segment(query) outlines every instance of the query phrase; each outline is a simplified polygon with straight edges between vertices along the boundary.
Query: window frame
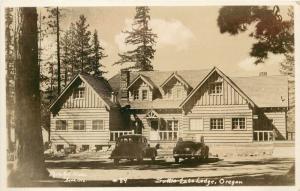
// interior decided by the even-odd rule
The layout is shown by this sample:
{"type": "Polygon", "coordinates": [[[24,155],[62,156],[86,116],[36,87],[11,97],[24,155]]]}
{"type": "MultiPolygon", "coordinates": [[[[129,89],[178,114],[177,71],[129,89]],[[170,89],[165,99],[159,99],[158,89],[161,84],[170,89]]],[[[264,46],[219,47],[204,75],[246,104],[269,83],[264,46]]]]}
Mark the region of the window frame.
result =
{"type": "Polygon", "coordinates": [[[143,100],[149,100],[148,90],[143,89],[142,91],[141,89],[141,100],[145,101],[143,100]],[[144,92],[146,92],[146,98],[144,98],[144,92]]]}
{"type": "Polygon", "coordinates": [[[68,124],[67,120],[63,120],[59,119],[60,120],[56,120],[55,123],[55,131],[67,131],[68,125],[68,124]],[[61,121],[65,121],[65,129],[59,129],[57,128],[58,122],[63,122],[61,121]]]}
{"type": "Polygon", "coordinates": [[[79,88],[75,88],[73,92],[73,99],[84,99],[85,92],[85,88],[83,87],[77,87],[79,88]]]}
{"type": "Polygon", "coordinates": [[[209,95],[222,95],[223,93],[223,82],[219,82],[220,81],[216,82],[211,82],[209,85],[209,95]],[[220,87],[220,92],[217,92],[218,88],[219,87],[220,87]],[[220,86],[218,86],[219,84],[220,86]]]}
{"type": "Polygon", "coordinates": [[[214,118],[210,118],[210,124],[209,122],[210,126],[210,130],[216,131],[221,130],[221,131],[225,130],[224,120],[225,119],[220,117],[216,117],[214,118]],[[216,128],[212,128],[212,120],[217,120],[216,123],[216,128]],[[218,120],[222,120],[222,128],[217,128],[219,124],[218,121],[218,120]]]}
{"type": "Polygon", "coordinates": [[[190,118],[189,121],[189,130],[192,131],[204,131],[204,118],[190,118]],[[191,121],[194,120],[202,120],[202,129],[191,129],[191,121]]]}
{"type": "Polygon", "coordinates": [[[95,119],[97,120],[92,120],[92,131],[104,131],[105,130],[104,121],[103,119],[95,119]],[[102,121],[102,123],[100,123],[100,127],[102,124],[102,129],[97,129],[99,128],[95,129],[94,128],[94,122],[100,122],[98,121],[102,121]]]}
{"type": "Polygon", "coordinates": [[[85,120],[73,120],[73,131],[86,131],[86,124],[85,120]],[[78,121],[83,121],[83,125],[84,129],[75,129],[75,122],[77,122],[78,121]]]}
{"type": "Polygon", "coordinates": [[[133,98],[133,100],[139,100],[139,91],[137,90],[133,90],[132,92],[133,98]]]}
{"type": "Polygon", "coordinates": [[[246,130],[246,118],[244,117],[233,117],[231,120],[231,126],[232,130],[246,130]],[[241,128],[240,122],[241,124],[240,120],[243,119],[244,120],[243,124],[244,122],[243,126],[244,124],[244,128],[241,128]],[[237,128],[234,128],[234,120],[237,120],[237,128]]]}

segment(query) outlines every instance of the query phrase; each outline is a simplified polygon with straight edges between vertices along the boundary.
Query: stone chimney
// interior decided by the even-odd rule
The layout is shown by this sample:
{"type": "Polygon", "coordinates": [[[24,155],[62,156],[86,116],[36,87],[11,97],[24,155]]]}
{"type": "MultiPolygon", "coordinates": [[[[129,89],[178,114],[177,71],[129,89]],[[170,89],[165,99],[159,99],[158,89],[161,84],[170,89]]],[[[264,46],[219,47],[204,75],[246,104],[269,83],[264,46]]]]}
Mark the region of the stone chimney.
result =
{"type": "Polygon", "coordinates": [[[259,76],[263,76],[261,77],[266,76],[267,76],[267,72],[261,72],[260,71],[259,76]]]}
{"type": "Polygon", "coordinates": [[[120,98],[124,100],[124,99],[128,99],[128,91],[127,87],[129,86],[130,78],[130,71],[127,69],[121,69],[120,80],[120,94],[121,92],[120,98]]]}

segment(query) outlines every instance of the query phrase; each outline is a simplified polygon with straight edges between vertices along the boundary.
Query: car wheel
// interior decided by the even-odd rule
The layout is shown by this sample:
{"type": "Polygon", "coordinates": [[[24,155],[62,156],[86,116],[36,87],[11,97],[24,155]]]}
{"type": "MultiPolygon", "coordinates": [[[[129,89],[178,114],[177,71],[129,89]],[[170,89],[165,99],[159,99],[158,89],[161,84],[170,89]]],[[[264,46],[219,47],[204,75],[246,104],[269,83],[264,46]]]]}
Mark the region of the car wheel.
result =
{"type": "Polygon", "coordinates": [[[209,155],[209,147],[206,147],[205,158],[206,159],[208,159],[209,155]]]}
{"type": "Polygon", "coordinates": [[[114,159],[114,165],[118,165],[119,163],[119,159],[114,159]]]}
{"type": "Polygon", "coordinates": [[[143,160],[143,156],[141,154],[137,159],[137,160],[140,164],[143,160]]]}
{"type": "Polygon", "coordinates": [[[155,156],[152,156],[151,159],[153,163],[155,160],[155,156]]]}
{"type": "Polygon", "coordinates": [[[177,157],[173,158],[175,159],[175,163],[179,163],[179,158],[177,157]]]}

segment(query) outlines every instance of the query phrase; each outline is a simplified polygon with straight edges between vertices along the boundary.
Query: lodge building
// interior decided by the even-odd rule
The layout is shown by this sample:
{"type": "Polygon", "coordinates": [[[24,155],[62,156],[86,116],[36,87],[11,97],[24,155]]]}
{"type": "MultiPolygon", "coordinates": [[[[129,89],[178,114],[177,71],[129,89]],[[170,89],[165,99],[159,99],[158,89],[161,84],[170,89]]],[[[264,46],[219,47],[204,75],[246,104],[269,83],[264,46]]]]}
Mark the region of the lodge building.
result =
{"type": "Polygon", "coordinates": [[[155,71],[134,71],[124,70],[107,81],[103,78],[98,78],[82,73],[77,75],[50,106],[51,118],[50,139],[54,148],[58,150],[73,145],[84,150],[100,150],[113,144],[116,138],[121,135],[134,133],[144,135],[152,145],[158,144],[162,145],[174,145],[178,139],[199,141],[202,135],[207,143],[220,143],[228,144],[251,143],[261,141],[287,140],[287,127],[286,122],[288,106],[288,83],[287,76],[269,76],[263,72],[259,76],[245,77],[229,77],[216,67],[207,70],[155,71]]]}

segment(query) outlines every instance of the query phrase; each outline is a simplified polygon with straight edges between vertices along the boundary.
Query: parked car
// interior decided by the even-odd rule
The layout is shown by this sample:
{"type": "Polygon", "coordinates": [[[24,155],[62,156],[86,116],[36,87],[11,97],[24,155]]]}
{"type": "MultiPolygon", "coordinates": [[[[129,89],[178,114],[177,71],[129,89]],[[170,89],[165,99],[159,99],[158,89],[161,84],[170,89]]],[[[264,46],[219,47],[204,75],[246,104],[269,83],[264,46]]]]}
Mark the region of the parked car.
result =
{"type": "Polygon", "coordinates": [[[121,159],[125,159],[132,160],[137,159],[137,161],[141,162],[145,158],[149,158],[153,161],[155,161],[155,157],[157,156],[157,152],[156,148],[152,147],[148,144],[147,140],[144,136],[140,135],[124,135],[119,137],[116,141],[115,149],[112,152],[110,158],[114,160],[114,164],[118,164],[121,159]]]}
{"type": "Polygon", "coordinates": [[[209,155],[209,147],[206,145],[205,145],[204,141],[198,142],[191,141],[187,141],[179,140],[176,144],[176,145],[173,149],[173,156],[175,160],[176,163],[178,163],[180,158],[185,159],[192,159],[190,158],[199,159],[207,159],[209,155]]]}

